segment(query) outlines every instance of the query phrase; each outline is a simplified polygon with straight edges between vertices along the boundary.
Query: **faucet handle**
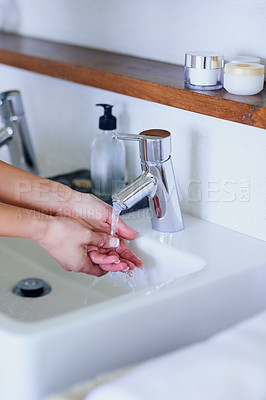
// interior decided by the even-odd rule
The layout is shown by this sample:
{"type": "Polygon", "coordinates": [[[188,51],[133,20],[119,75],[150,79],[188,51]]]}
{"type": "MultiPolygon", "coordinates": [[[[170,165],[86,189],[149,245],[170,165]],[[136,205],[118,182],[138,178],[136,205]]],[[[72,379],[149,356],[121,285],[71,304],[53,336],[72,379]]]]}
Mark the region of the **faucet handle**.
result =
{"type": "Polygon", "coordinates": [[[23,114],[24,113],[23,108],[20,92],[17,90],[10,90],[12,91],[8,91],[0,93],[0,105],[3,117],[8,122],[11,118],[16,117],[23,114]]]}
{"type": "Polygon", "coordinates": [[[158,140],[159,139],[169,138],[171,134],[169,131],[161,129],[150,129],[148,130],[142,131],[140,134],[141,136],[146,138],[148,139],[150,138],[158,140]]]}
{"type": "Polygon", "coordinates": [[[114,134],[113,132],[112,138],[114,139],[130,141],[139,141],[141,140],[140,135],[136,134],[131,134],[119,133],[115,132],[114,134]]]}
{"type": "Polygon", "coordinates": [[[145,140],[143,139],[156,140],[160,140],[165,138],[170,137],[170,132],[165,130],[159,129],[152,129],[143,131],[139,134],[113,133],[113,138],[121,140],[138,141],[145,140]]]}
{"type": "Polygon", "coordinates": [[[165,130],[159,129],[152,129],[143,131],[139,134],[134,134],[114,133],[113,138],[121,140],[139,141],[139,147],[140,157],[142,161],[156,163],[166,161],[170,157],[171,151],[171,143],[170,132],[165,130]]]}

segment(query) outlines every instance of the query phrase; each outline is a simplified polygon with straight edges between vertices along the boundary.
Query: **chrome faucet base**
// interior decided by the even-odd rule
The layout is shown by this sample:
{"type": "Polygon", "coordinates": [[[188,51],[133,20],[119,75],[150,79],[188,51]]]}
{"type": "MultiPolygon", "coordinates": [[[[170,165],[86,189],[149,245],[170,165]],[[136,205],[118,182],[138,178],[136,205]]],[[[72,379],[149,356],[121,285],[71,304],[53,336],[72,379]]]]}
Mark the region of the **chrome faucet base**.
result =
{"type": "Polygon", "coordinates": [[[154,195],[149,197],[149,201],[151,213],[151,218],[152,228],[158,231],[171,233],[172,232],[178,232],[184,229],[184,224],[177,191],[171,157],[166,161],[159,164],[149,166],[149,171],[155,178],[157,182],[157,189],[154,195]]]}

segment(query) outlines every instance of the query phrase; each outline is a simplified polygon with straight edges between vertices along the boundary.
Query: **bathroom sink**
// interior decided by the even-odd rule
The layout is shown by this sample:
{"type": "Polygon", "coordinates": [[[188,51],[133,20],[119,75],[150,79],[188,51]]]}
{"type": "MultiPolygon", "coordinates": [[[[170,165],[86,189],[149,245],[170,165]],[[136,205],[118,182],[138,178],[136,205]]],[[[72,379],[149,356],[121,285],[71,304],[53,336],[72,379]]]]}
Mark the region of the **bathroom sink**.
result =
{"type": "Polygon", "coordinates": [[[1,260],[0,269],[0,313],[20,322],[33,321],[40,321],[75,310],[85,308],[110,299],[144,289],[144,295],[149,291],[156,290],[183,276],[191,274],[201,270],[205,265],[204,260],[199,257],[191,255],[169,246],[157,243],[155,239],[148,237],[141,237],[129,246],[143,261],[143,267],[129,273],[110,273],[101,278],[96,278],[88,275],[71,272],[66,272],[44,251],[35,242],[19,239],[1,238],[0,245],[1,260]],[[24,297],[13,293],[17,283],[28,278],[34,278],[44,280],[51,288],[51,293],[37,297],[24,297]],[[156,252],[151,250],[156,246],[156,252]]]}
{"type": "Polygon", "coordinates": [[[124,215],[125,221],[140,232],[140,237],[129,245],[143,261],[143,268],[133,271],[130,275],[123,273],[112,273],[100,278],[64,271],[49,255],[33,242],[20,239],[0,238],[0,399],[40,400],[47,394],[62,390],[69,386],[114,368],[144,360],[206,338],[219,331],[266,308],[266,243],[190,216],[185,216],[185,231],[173,234],[162,234],[151,229],[147,209],[124,215]],[[22,297],[12,293],[17,282],[31,277],[41,279],[51,286],[51,292],[37,297],[22,297]]]}

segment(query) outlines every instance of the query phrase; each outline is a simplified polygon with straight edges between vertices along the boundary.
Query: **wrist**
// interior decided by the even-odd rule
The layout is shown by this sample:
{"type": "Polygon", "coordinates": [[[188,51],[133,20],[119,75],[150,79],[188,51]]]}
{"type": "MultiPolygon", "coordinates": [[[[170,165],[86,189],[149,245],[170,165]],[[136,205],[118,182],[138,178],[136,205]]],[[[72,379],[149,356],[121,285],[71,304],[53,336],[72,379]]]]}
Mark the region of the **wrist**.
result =
{"type": "Polygon", "coordinates": [[[80,213],[82,209],[82,194],[68,187],[64,188],[60,188],[56,193],[54,200],[55,210],[55,215],[65,217],[75,218],[80,215],[80,213]]]}
{"type": "Polygon", "coordinates": [[[39,202],[38,201],[39,206],[38,209],[43,212],[50,215],[58,215],[65,216],[71,213],[72,208],[73,198],[76,198],[76,192],[69,187],[63,184],[56,182],[45,180],[36,188],[38,194],[39,202]]]}
{"type": "Polygon", "coordinates": [[[30,210],[28,211],[31,212],[30,223],[30,228],[27,239],[33,240],[34,241],[41,245],[48,233],[53,222],[54,217],[38,212],[30,210]]]}
{"type": "Polygon", "coordinates": [[[59,223],[60,217],[59,218],[55,216],[45,215],[43,219],[40,221],[38,233],[36,231],[35,236],[33,240],[46,250],[48,251],[48,248],[52,246],[57,246],[60,225],[59,223]]]}

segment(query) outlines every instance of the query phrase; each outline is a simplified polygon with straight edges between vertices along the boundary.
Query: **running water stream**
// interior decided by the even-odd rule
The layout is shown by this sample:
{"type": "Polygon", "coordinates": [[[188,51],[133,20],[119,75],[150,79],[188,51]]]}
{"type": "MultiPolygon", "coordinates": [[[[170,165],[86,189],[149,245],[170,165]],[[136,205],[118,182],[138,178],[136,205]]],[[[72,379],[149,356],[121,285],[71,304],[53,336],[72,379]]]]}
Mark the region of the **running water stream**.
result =
{"type": "MultiPolygon", "coordinates": [[[[118,204],[114,203],[113,204],[112,219],[111,232],[111,236],[115,236],[119,219],[120,214],[122,210],[120,206],[118,204]]],[[[132,273],[132,271],[125,270],[124,272],[127,274],[128,279],[128,283],[134,292],[135,291],[136,285],[136,283],[132,273]]],[[[116,273],[112,273],[113,277],[116,273]]]]}
{"type": "MultiPolygon", "coordinates": [[[[116,234],[119,217],[122,210],[120,206],[115,203],[113,203],[112,217],[111,232],[111,236],[115,236],[116,234]]],[[[91,287],[95,286],[100,280],[104,279],[105,276],[109,276],[109,278],[111,278],[113,282],[113,286],[116,287],[117,285],[117,272],[111,272],[111,270],[108,274],[100,278],[95,278],[95,280],[91,283],[91,287]]],[[[126,273],[127,283],[131,288],[133,292],[134,291],[136,290],[136,281],[134,276],[131,271],[129,271],[125,270],[124,273],[126,273]]]]}
{"type": "Polygon", "coordinates": [[[115,236],[119,219],[120,214],[122,210],[120,206],[119,206],[115,203],[113,203],[112,219],[111,230],[111,236],[115,236]]]}

